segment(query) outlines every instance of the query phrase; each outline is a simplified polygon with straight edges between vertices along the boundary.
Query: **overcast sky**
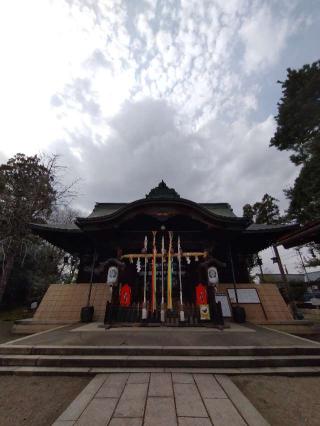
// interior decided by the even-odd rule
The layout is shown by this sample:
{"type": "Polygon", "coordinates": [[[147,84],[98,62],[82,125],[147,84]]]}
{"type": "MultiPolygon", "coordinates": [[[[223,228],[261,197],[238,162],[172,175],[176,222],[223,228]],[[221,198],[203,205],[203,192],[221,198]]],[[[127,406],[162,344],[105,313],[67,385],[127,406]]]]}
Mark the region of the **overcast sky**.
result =
{"type": "Polygon", "coordinates": [[[268,146],[275,129],[274,117],[281,92],[277,80],[285,79],[287,67],[296,68],[319,59],[320,0],[314,0],[212,0],[208,1],[104,0],[11,0],[0,4],[0,45],[1,49],[0,88],[0,161],[4,161],[17,152],[29,154],[48,151],[61,154],[61,163],[69,167],[69,180],[80,177],[81,181],[76,207],[89,211],[96,201],[129,201],[141,198],[162,179],[186,198],[203,202],[229,202],[237,214],[241,214],[243,204],[257,201],[267,192],[279,199],[283,210],[288,206],[282,190],[292,184],[299,170],[289,162],[288,155],[268,146]]]}

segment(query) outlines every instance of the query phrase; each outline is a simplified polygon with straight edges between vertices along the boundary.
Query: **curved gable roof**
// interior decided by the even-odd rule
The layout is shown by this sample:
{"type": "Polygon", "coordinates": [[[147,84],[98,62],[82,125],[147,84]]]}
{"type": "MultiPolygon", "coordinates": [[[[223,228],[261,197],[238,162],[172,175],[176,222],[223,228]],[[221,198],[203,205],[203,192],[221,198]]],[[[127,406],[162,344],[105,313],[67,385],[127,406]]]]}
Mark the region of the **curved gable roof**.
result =
{"type": "Polygon", "coordinates": [[[243,228],[247,227],[251,222],[247,218],[241,217],[237,217],[233,212],[230,205],[226,203],[198,203],[182,198],[145,198],[129,203],[97,203],[92,213],[86,218],[77,218],[76,223],[80,228],[87,225],[102,222],[106,223],[121,220],[127,216],[131,215],[134,211],[141,212],[145,209],[148,211],[154,208],[167,208],[186,211],[189,210],[190,214],[200,216],[206,221],[213,222],[228,223],[239,226],[243,228]]]}

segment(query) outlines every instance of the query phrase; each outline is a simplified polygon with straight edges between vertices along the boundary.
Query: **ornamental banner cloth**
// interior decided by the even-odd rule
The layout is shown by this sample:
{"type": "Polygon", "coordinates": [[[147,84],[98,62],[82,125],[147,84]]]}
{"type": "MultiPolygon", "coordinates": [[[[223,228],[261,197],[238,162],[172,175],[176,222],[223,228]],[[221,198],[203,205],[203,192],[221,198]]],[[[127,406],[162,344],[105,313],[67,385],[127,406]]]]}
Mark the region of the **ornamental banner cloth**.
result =
{"type": "Polygon", "coordinates": [[[206,321],[210,320],[210,316],[209,305],[205,304],[201,305],[200,306],[200,320],[205,321],[206,321]]]}
{"type": "Polygon", "coordinates": [[[157,256],[156,243],[156,231],[153,231],[153,249],[152,268],[152,290],[151,309],[153,313],[156,309],[156,284],[157,262],[156,264],[157,259],[156,254],[157,256]]]}
{"type": "Polygon", "coordinates": [[[124,284],[121,288],[120,293],[120,305],[123,306],[127,307],[131,305],[131,288],[128,284],[124,284]]]}
{"type": "Polygon", "coordinates": [[[196,305],[206,305],[208,304],[207,291],[206,286],[205,286],[201,283],[199,283],[196,287],[196,305]]]}
{"type": "Polygon", "coordinates": [[[172,233],[170,230],[169,235],[169,241],[168,260],[167,280],[167,309],[172,310],[172,261],[171,257],[172,245],[172,233]]]}

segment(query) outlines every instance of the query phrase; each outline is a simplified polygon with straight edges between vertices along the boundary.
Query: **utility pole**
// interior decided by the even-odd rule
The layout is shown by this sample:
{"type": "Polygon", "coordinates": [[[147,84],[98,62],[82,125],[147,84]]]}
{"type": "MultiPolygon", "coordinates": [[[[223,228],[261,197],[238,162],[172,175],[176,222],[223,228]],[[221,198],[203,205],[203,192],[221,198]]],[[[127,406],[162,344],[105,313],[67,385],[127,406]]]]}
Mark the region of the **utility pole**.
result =
{"type": "Polygon", "coordinates": [[[284,270],[279,253],[278,249],[276,245],[273,245],[274,252],[275,254],[276,262],[278,265],[283,282],[287,283],[287,277],[284,270]]]}
{"type": "Polygon", "coordinates": [[[285,284],[287,291],[288,295],[289,305],[290,307],[294,318],[296,318],[297,312],[296,314],[296,309],[295,302],[293,301],[290,289],[290,286],[282,264],[278,249],[276,245],[273,245],[273,247],[275,255],[276,263],[278,263],[278,265],[281,275],[282,279],[285,284]]]}
{"type": "Polygon", "coordinates": [[[308,284],[310,284],[310,281],[307,270],[306,269],[299,247],[297,247],[296,250],[299,255],[301,262],[301,264],[305,272],[305,274],[308,284]]]}
{"type": "Polygon", "coordinates": [[[261,276],[261,281],[264,282],[264,275],[263,271],[262,266],[263,263],[261,258],[258,255],[257,257],[257,263],[259,267],[261,276]]]}

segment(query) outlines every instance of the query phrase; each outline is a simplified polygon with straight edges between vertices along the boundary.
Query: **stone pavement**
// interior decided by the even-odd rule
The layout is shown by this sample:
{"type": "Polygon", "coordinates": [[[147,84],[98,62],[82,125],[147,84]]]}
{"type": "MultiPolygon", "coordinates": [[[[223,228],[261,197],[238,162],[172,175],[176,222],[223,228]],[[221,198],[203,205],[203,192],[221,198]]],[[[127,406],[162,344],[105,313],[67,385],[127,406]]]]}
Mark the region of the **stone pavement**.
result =
{"type": "MultiPolygon", "coordinates": [[[[247,323],[243,325],[230,323],[230,327],[222,331],[211,328],[200,327],[196,328],[192,327],[128,327],[105,329],[101,323],[92,323],[89,325],[78,324],[75,324],[28,336],[13,342],[14,345],[77,346],[118,346],[122,345],[133,346],[242,346],[307,346],[305,340],[295,336],[247,323]]],[[[308,340],[307,343],[310,346],[319,346],[319,343],[308,340]]]]}
{"type": "Polygon", "coordinates": [[[221,375],[181,373],[119,373],[115,374],[100,374],[95,377],[56,421],[53,426],[143,426],[212,426],[246,426],[267,426],[268,424],[260,414],[227,376],[221,375]]]}

